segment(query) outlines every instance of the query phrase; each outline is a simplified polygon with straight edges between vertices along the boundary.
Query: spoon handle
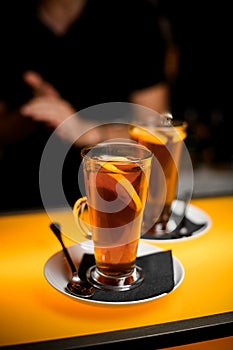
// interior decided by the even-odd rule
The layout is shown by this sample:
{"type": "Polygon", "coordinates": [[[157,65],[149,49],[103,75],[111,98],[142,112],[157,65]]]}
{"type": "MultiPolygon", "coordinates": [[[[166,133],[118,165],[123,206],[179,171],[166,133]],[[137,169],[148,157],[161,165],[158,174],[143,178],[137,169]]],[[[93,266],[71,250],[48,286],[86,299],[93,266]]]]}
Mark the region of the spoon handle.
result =
{"type": "Polygon", "coordinates": [[[61,234],[60,224],[58,223],[51,223],[50,226],[51,229],[61,244],[63,249],[64,254],[66,257],[72,271],[72,273],[76,273],[77,271],[75,266],[68,251],[63,242],[61,234]]]}

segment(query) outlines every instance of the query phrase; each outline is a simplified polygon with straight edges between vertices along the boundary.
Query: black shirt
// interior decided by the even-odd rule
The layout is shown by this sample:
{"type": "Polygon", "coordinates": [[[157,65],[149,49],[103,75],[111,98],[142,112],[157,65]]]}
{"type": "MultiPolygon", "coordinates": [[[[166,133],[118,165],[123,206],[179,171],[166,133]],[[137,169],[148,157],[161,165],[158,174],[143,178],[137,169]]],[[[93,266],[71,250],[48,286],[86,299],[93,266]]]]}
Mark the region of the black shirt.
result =
{"type": "MultiPolygon", "coordinates": [[[[34,70],[39,73],[58,90],[63,98],[67,100],[79,111],[90,106],[107,102],[127,102],[132,91],[153,85],[164,80],[164,42],[158,26],[157,15],[153,6],[148,1],[132,0],[89,0],[80,18],[73,23],[65,35],[57,36],[38,20],[36,12],[36,1],[10,1],[3,5],[1,11],[2,62],[1,67],[0,98],[6,101],[12,110],[20,106],[33,96],[30,88],[22,81],[22,73],[27,70],[34,70]]],[[[38,172],[42,151],[51,132],[42,124],[38,122],[38,129],[28,138],[17,144],[5,146],[3,154],[1,169],[1,182],[2,200],[0,209],[41,206],[38,182],[38,172]]],[[[77,160],[80,149],[72,150],[77,160]]]]}

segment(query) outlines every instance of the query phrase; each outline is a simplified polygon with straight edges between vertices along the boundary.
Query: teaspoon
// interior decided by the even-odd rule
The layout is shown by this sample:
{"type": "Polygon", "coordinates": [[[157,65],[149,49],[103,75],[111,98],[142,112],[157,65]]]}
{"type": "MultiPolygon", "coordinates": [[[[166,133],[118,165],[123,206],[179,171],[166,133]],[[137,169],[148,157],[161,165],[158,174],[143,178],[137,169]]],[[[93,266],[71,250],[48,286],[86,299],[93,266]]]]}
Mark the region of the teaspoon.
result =
{"type": "Polygon", "coordinates": [[[86,281],[80,279],[78,272],[74,264],[68,251],[63,242],[61,234],[60,225],[57,223],[53,223],[49,225],[51,229],[61,244],[63,249],[64,254],[68,262],[72,272],[72,277],[70,281],[68,282],[67,287],[67,291],[73,295],[78,296],[86,297],[91,297],[94,293],[94,288],[91,284],[86,281]]]}

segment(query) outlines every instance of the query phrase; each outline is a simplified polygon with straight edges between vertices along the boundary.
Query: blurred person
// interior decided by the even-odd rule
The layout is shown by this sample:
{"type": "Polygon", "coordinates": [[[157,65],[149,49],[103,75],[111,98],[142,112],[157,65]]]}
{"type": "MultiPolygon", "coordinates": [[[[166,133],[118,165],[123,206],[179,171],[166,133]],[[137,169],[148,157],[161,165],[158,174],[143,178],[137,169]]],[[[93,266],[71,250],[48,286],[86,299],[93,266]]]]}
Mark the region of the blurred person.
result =
{"type": "MultiPolygon", "coordinates": [[[[169,110],[169,88],[166,79],[164,66],[165,58],[165,43],[158,24],[156,11],[147,0],[118,0],[114,1],[102,0],[41,0],[21,2],[10,1],[1,5],[1,28],[2,56],[0,94],[0,126],[1,170],[0,174],[1,198],[0,210],[42,207],[38,179],[40,160],[44,147],[51,133],[65,120],[76,112],[97,104],[109,102],[130,102],[146,106],[162,113],[169,110]]],[[[112,128],[109,124],[95,129],[96,121],[85,120],[77,113],[76,119],[58,137],[70,141],[77,132],[76,142],[67,158],[64,173],[64,185],[71,206],[80,194],[71,192],[75,181],[72,177],[73,162],[80,158],[80,147],[89,144],[93,144],[112,137],[123,137],[126,131],[121,128],[112,128]],[[84,132],[92,126],[91,132],[84,132]]]]}

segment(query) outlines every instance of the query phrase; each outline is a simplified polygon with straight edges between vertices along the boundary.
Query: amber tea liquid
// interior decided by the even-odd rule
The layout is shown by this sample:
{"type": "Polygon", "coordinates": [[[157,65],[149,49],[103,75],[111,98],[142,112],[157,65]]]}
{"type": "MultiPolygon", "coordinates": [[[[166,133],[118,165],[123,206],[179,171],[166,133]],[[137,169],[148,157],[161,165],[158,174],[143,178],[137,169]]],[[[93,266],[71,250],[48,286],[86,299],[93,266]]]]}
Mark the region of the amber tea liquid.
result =
{"type": "Polygon", "coordinates": [[[89,217],[92,231],[92,237],[94,244],[94,250],[96,265],[99,271],[106,275],[114,276],[127,274],[131,272],[135,265],[136,255],[141,232],[142,216],[148,189],[148,180],[151,160],[148,160],[148,167],[144,165],[143,170],[140,164],[134,163],[126,158],[121,161],[121,157],[115,157],[116,161],[113,159],[99,159],[98,162],[90,160],[86,163],[84,170],[84,175],[87,191],[89,217]]]}
{"type": "Polygon", "coordinates": [[[151,174],[149,188],[149,192],[144,214],[144,228],[147,233],[153,233],[156,229],[156,225],[160,223],[160,229],[165,230],[168,221],[171,214],[171,206],[176,194],[178,175],[178,169],[182,151],[183,141],[186,136],[186,126],[171,127],[156,127],[149,129],[145,127],[132,126],[130,129],[130,134],[131,138],[151,150],[155,157],[152,161],[151,174]]]}

